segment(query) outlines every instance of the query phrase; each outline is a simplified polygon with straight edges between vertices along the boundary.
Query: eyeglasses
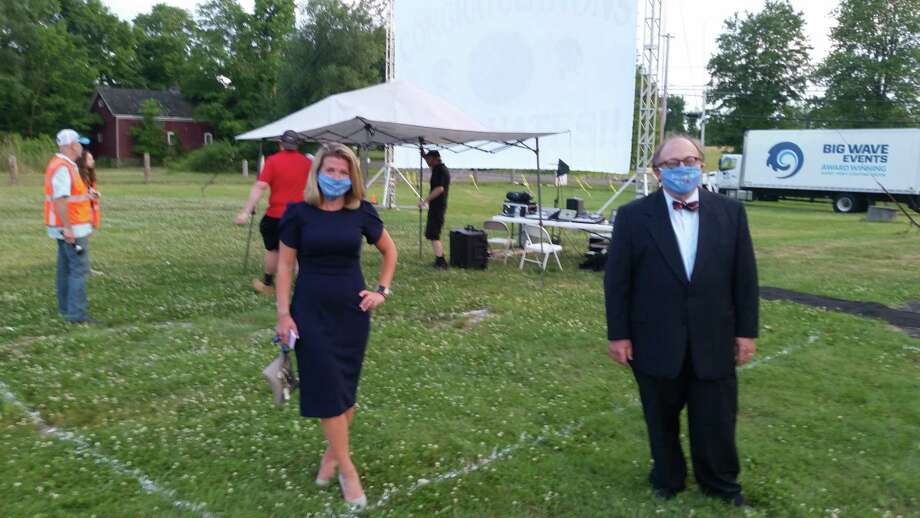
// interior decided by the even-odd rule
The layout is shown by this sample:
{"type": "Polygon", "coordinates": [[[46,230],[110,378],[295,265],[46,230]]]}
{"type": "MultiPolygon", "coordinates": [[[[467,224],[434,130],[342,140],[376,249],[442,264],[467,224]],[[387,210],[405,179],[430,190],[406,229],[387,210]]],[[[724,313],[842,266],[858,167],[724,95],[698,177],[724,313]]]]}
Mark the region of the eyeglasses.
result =
{"type": "Polygon", "coordinates": [[[704,162],[701,158],[693,156],[689,156],[682,159],[674,159],[663,161],[658,163],[655,167],[662,168],[674,168],[682,166],[694,167],[702,164],[704,162]]]}

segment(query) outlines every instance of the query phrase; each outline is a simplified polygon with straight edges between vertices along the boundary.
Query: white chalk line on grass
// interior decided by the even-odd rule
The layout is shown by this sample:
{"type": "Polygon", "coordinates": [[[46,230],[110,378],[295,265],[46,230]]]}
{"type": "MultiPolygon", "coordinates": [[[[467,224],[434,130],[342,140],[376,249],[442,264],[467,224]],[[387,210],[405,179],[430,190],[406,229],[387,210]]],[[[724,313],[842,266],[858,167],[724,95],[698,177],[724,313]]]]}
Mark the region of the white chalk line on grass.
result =
{"type": "Polygon", "coordinates": [[[756,358],[752,360],[745,365],[741,366],[738,370],[745,370],[753,368],[764,363],[770,362],[778,358],[786,356],[818,341],[819,337],[814,335],[810,335],[806,343],[802,343],[786,347],[771,355],[768,355],[758,359],[756,358]]]}
{"type": "MultiPolygon", "coordinates": [[[[49,426],[40,415],[16,397],[2,381],[0,381],[0,395],[4,400],[20,409],[28,416],[44,435],[49,435],[74,445],[75,452],[88,454],[99,463],[107,465],[117,473],[134,478],[147,493],[157,495],[165,499],[178,509],[197,513],[204,517],[214,516],[205,509],[205,504],[196,504],[176,498],[174,490],[163,487],[135,468],[130,468],[120,461],[98,451],[81,435],[49,426]]],[[[379,499],[367,507],[367,511],[385,506],[391,499],[397,496],[409,497],[426,486],[462,477],[502,460],[509,458],[513,453],[525,446],[540,444],[553,437],[567,438],[583,426],[584,419],[569,424],[557,431],[537,436],[532,436],[525,433],[521,434],[518,441],[501,448],[494,448],[490,454],[458,468],[426,478],[420,478],[405,488],[387,488],[379,499]]],[[[816,342],[818,336],[809,336],[807,343],[787,347],[773,354],[751,362],[738,370],[746,370],[788,355],[816,342]]],[[[614,412],[622,412],[629,408],[639,406],[638,398],[633,398],[625,405],[614,407],[614,412]]]]}
{"type": "Polygon", "coordinates": [[[430,479],[419,479],[404,490],[387,488],[378,501],[368,506],[367,511],[384,506],[392,497],[399,495],[409,496],[425,486],[449,480],[456,479],[485,467],[499,460],[505,459],[522,447],[541,443],[552,437],[566,438],[583,426],[583,422],[573,422],[560,430],[547,435],[531,436],[523,432],[518,441],[500,449],[494,448],[490,455],[479,458],[475,461],[466,465],[437,475],[430,479]]]}
{"type": "Polygon", "coordinates": [[[146,493],[156,495],[166,500],[174,507],[180,510],[196,513],[205,518],[213,518],[212,514],[205,510],[205,504],[188,502],[177,498],[174,490],[166,488],[157,483],[139,470],[128,466],[117,459],[104,454],[97,449],[85,438],[77,433],[59,429],[48,424],[39,413],[28,406],[13,394],[5,383],[0,380],[0,396],[3,400],[21,410],[39,430],[42,435],[49,436],[71,444],[75,452],[94,458],[97,464],[102,464],[107,466],[113,471],[121,475],[134,478],[146,493]]]}
{"type": "MultiPolygon", "coordinates": [[[[558,431],[538,436],[531,436],[527,434],[521,434],[519,440],[500,449],[494,447],[491,454],[460,467],[428,478],[421,478],[414,482],[404,489],[396,488],[385,489],[383,495],[374,503],[367,506],[367,510],[373,510],[384,506],[395,496],[408,497],[424,487],[441,482],[456,479],[479,470],[491,464],[508,458],[516,451],[523,447],[542,443],[552,437],[567,438],[582,427],[586,420],[610,411],[606,410],[600,413],[591,415],[567,425],[558,431]]],[[[805,343],[789,346],[773,354],[765,356],[757,361],[752,361],[738,369],[747,370],[789,355],[813,344],[818,341],[819,336],[810,335],[805,343]]],[[[641,406],[637,397],[632,397],[627,404],[612,407],[615,413],[620,413],[630,408],[641,406]]],[[[349,512],[342,516],[352,516],[355,512],[349,512]]]]}
{"type": "MultiPolygon", "coordinates": [[[[0,348],[19,347],[28,346],[35,342],[50,339],[67,337],[67,333],[56,334],[33,336],[25,336],[15,337],[8,341],[0,342],[0,348]]],[[[86,332],[87,331],[96,336],[103,336],[121,332],[129,332],[141,330],[141,325],[133,324],[125,324],[125,325],[98,327],[88,327],[80,331],[86,332]]],[[[148,325],[155,329],[190,329],[195,325],[191,322],[185,321],[163,321],[150,324],[148,325]]],[[[4,329],[11,332],[16,331],[14,327],[6,326],[4,329]]]]}

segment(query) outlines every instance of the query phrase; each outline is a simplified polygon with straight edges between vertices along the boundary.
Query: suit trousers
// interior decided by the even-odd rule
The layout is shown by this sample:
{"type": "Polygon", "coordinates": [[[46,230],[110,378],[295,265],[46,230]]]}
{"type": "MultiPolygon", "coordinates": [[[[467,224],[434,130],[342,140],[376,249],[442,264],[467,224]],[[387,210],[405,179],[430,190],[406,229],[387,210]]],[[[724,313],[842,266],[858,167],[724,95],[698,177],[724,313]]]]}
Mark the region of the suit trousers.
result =
{"type": "Polygon", "coordinates": [[[737,408],[737,376],[713,380],[699,380],[694,371],[688,347],[680,374],[674,380],[650,376],[633,369],[638,386],[647,427],[653,465],[649,480],[653,487],[676,492],[684,490],[687,470],[680,441],[680,414],[685,404],[688,411],[689,436],[694,475],[702,493],[728,499],[742,491],[737,479],[740,469],[735,439],[737,408]]]}

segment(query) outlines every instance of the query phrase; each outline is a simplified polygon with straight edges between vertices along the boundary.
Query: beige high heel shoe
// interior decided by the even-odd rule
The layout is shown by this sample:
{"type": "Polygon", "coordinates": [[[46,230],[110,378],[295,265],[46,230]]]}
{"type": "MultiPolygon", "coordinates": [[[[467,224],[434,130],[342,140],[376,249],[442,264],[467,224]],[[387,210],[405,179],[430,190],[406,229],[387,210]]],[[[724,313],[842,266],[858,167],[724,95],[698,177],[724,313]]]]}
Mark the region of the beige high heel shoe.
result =
{"type": "MultiPolygon", "coordinates": [[[[315,481],[315,485],[322,488],[326,488],[330,486],[332,482],[332,478],[326,479],[321,478],[318,471],[315,481]]],[[[333,477],[338,466],[336,462],[332,461],[335,465],[333,473],[333,477]]],[[[323,469],[321,464],[320,471],[323,469]]]]}
{"type": "Polygon", "coordinates": [[[343,497],[348,505],[349,505],[350,511],[355,512],[363,511],[367,506],[367,499],[366,494],[362,493],[359,497],[353,499],[349,499],[344,495],[346,494],[345,481],[340,472],[338,476],[339,483],[342,490],[343,497]]]}

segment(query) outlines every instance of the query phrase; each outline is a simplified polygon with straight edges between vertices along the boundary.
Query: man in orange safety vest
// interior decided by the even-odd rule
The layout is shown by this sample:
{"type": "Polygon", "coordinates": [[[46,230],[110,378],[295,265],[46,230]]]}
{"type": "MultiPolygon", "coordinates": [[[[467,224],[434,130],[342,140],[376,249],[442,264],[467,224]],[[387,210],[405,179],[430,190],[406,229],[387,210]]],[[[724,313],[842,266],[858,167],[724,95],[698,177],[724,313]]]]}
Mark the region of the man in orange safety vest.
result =
{"type": "Polygon", "coordinates": [[[96,196],[81,179],[75,160],[81,155],[84,143],[89,142],[72,129],[63,129],[55,136],[59,151],[51,158],[46,166],[44,184],[44,217],[49,236],[58,242],[56,291],[59,311],[65,320],[72,323],[89,323],[86,289],[86,279],[90,271],[88,239],[93,229],[92,202],[96,196]]]}

